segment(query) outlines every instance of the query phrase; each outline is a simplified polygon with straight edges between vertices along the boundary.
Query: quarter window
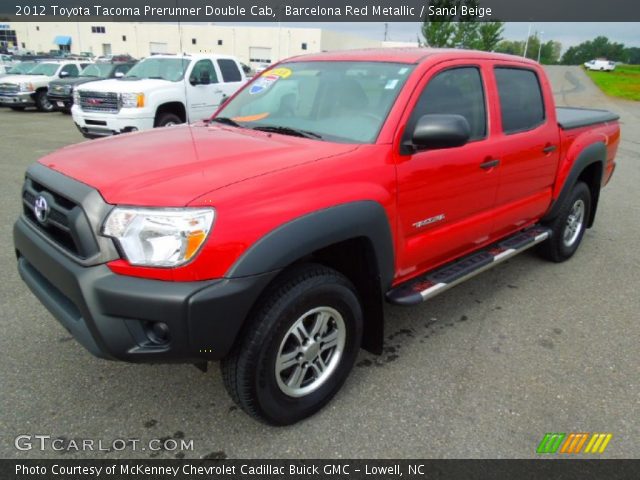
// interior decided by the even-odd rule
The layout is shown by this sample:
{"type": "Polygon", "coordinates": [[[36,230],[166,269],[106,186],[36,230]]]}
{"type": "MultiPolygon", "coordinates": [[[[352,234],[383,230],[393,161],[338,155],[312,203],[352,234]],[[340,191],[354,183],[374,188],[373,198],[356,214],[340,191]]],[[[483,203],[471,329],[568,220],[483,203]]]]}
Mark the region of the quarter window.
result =
{"type": "Polygon", "coordinates": [[[532,129],[543,123],[545,119],[544,103],[540,84],[536,73],[528,69],[498,67],[494,70],[498,88],[502,120],[502,129],[507,134],[515,133],[532,129]]]}
{"type": "Polygon", "coordinates": [[[423,115],[436,114],[457,114],[462,116],[468,121],[471,131],[470,140],[478,140],[486,137],[486,111],[483,86],[480,71],[475,67],[460,67],[443,71],[431,79],[423,91],[415,107],[404,135],[410,136],[414,129],[417,122],[423,115]]]}

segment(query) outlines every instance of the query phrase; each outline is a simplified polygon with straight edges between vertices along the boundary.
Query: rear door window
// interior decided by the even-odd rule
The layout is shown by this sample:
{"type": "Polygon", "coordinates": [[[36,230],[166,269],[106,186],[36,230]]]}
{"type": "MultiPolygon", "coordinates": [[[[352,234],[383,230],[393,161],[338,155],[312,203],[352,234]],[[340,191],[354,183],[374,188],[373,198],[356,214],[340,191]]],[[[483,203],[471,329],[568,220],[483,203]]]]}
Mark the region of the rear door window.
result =
{"type": "Polygon", "coordinates": [[[218,59],[217,62],[221,72],[223,79],[224,83],[234,82],[238,82],[242,80],[242,76],[236,62],[230,59],[218,59]]]}
{"type": "Polygon", "coordinates": [[[545,114],[543,98],[539,80],[535,72],[531,70],[519,68],[497,67],[495,73],[500,103],[503,131],[508,134],[531,130],[544,123],[545,119],[545,114]]]}

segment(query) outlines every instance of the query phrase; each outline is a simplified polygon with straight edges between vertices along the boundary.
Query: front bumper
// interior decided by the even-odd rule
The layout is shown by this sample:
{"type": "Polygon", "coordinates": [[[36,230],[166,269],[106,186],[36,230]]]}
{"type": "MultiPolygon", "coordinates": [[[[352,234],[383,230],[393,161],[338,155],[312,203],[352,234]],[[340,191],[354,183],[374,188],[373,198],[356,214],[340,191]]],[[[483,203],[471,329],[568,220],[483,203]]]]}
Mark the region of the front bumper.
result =
{"type": "Polygon", "coordinates": [[[47,97],[50,103],[58,110],[63,110],[70,111],[73,105],[73,97],[70,95],[67,96],[63,95],[59,95],[48,93],[47,97]]]}
{"type": "Polygon", "coordinates": [[[20,92],[22,93],[8,94],[0,95],[0,106],[17,107],[26,107],[35,105],[35,101],[33,97],[34,96],[33,92],[20,92]]]}
{"type": "Polygon", "coordinates": [[[192,363],[223,358],[230,350],[251,307],[276,272],[250,277],[194,282],[168,282],[117,275],[104,264],[86,267],[75,262],[53,245],[22,216],[14,225],[14,242],[18,259],[18,269],[22,278],[36,296],[50,312],[85,348],[98,357],[133,362],[177,362],[192,363]],[[159,343],[150,332],[154,322],[163,322],[168,327],[168,341],[159,343]]]}
{"type": "Polygon", "coordinates": [[[144,111],[138,112],[126,113],[122,111],[115,113],[85,112],[78,105],[74,105],[72,109],[72,116],[78,130],[87,138],[95,138],[115,135],[132,131],[152,129],[154,126],[154,120],[153,113],[144,111]]]}

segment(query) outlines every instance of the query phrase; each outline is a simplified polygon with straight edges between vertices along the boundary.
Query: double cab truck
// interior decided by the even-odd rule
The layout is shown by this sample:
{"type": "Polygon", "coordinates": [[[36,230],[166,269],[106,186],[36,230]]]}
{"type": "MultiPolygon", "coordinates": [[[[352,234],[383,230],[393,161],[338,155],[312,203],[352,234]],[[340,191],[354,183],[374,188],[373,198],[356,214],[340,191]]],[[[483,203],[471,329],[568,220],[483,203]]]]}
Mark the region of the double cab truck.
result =
{"type": "Polygon", "coordinates": [[[247,80],[241,65],[235,57],[209,54],[179,55],[155,55],[140,61],[120,79],[82,85],[74,89],[73,119],[80,132],[87,138],[93,138],[199,121],[210,117],[225,99],[234,94],[247,80]]]}
{"type": "Polygon", "coordinates": [[[54,106],[49,100],[47,96],[49,83],[53,80],[77,77],[82,69],[87,66],[88,62],[70,61],[44,61],[36,64],[33,68],[22,74],[5,76],[0,81],[0,106],[7,106],[14,110],[23,110],[28,107],[35,107],[42,112],[49,112],[54,111],[54,106]]]}
{"type": "Polygon", "coordinates": [[[190,362],[204,369],[209,361],[220,360],[224,383],[233,400],[248,414],[273,425],[291,424],[315,413],[335,395],[349,374],[360,348],[376,353],[383,351],[383,303],[414,306],[534,246],[551,262],[570,260],[595,218],[601,191],[613,175],[620,134],[617,115],[606,111],[555,107],[546,73],[536,62],[508,55],[460,50],[377,49],[313,54],[291,58],[266,70],[221,106],[209,121],[103,140],[66,147],[39,160],[28,169],[22,195],[23,212],[13,227],[19,273],[36,296],[85,348],[98,357],[131,362],[190,362]]]}
{"type": "Polygon", "coordinates": [[[83,69],[77,77],[61,79],[50,82],[48,92],[48,99],[55,109],[70,114],[73,103],[73,92],[75,88],[86,83],[109,79],[113,79],[122,78],[135,64],[135,62],[113,62],[109,63],[98,63],[92,64],[83,69]]]}

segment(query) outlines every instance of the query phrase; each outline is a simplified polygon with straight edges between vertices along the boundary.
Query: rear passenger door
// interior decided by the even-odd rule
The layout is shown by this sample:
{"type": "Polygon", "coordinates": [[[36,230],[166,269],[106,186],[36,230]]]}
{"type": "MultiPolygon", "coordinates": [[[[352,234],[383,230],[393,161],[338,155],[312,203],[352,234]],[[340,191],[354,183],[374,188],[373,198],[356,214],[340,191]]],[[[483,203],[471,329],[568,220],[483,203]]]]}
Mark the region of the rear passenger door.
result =
{"type": "Polygon", "coordinates": [[[492,236],[496,238],[504,236],[525,226],[543,214],[549,206],[559,158],[559,130],[551,113],[554,106],[551,98],[544,98],[543,92],[551,90],[542,86],[543,79],[534,69],[516,65],[495,65],[493,69],[493,78],[497,92],[496,101],[499,107],[500,130],[496,138],[500,153],[500,182],[496,202],[496,215],[492,236]]]}
{"type": "Polygon", "coordinates": [[[399,245],[398,258],[401,280],[413,276],[475,249],[487,240],[492,227],[492,216],[498,184],[498,172],[493,166],[495,149],[491,139],[490,105],[485,90],[486,65],[479,61],[472,64],[451,64],[426,75],[418,87],[419,97],[413,106],[402,137],[402,143],[409,141],[418,119],[427,114],[459,114],[466,118],[471,128],[471,139],[466,145],[454,148],[426,150],[401,154],[397,167],[398,179],[399,245]]]}

